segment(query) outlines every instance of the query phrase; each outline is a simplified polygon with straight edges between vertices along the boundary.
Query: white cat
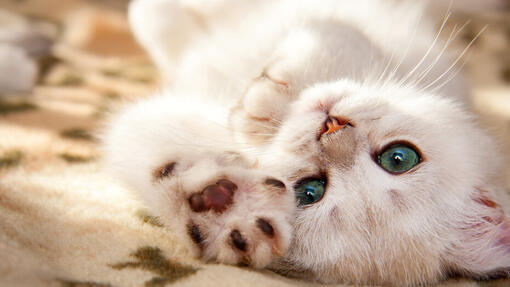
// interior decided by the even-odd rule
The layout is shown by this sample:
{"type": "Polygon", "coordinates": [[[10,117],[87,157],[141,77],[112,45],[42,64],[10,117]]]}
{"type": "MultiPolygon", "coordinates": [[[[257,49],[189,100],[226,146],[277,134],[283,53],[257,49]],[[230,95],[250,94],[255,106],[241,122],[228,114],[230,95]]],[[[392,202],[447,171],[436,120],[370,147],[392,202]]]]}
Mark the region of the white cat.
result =
{"type": "Polygon", "coordinates": [[[113,119],[105,138],[105,155],[109,165],[117,175],[134,189],[147,206],[171,232],[182,234],[192,249],[206,260],[271,268],[284,273],[325,282],[412,285],[433,283],[454,274],[482,277],[504,274],[510,269],[510,224],[499,204],[505,191],[498,177],[501,173],[501,157],[492,141],[477,125],[463,103],[466,93],[462,79],[454,77],[456,68],[443,52],[444,44],[437,40],[436,32],[415,2],[371,0],[271,1],[206,1],[138,0],[131,4],[129,14],[134,33],[159,67],[168,87],[167,91],[131,106],[113,119]]]}

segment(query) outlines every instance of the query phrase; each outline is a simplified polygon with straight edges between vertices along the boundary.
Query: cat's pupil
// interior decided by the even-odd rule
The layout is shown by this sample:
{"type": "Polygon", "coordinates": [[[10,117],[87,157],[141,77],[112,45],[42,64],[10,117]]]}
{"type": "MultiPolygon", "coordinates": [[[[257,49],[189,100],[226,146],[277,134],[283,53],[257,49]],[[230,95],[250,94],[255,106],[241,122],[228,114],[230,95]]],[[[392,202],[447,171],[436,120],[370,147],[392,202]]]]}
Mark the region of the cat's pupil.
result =
{"type": "Polygon", "coordinates": [[[325,179],[309,178],[306,179],[302,180],[295,186],[296,192],[296,196],[299,201],[299,205],[306,205],[314,203],[320,200],[323,196],[325,192],[325,179]]]}
{"type": "Polygon", "coordinates": [[[312,186],[309,185],[305,187],[305,195],[311,203],[312,202],[313,202],[315,198],[315,188],[312,186]]]}
{"type": "Polygon", "coordinates": [[[377,161],[382,168],[392,173],[401,173],[409,170],[421,162],[419,153],[413,148],[405,144],[398,143],[388,147],[378,155],[377,161]]]}
{"type": "Polygon", "coordinates": [[[396,165],[400,165],[405,159],[404,160],[404,155],[402,153],[398,152],[397,152],[393,154],[393,158],[395,166],[396,165]]]}

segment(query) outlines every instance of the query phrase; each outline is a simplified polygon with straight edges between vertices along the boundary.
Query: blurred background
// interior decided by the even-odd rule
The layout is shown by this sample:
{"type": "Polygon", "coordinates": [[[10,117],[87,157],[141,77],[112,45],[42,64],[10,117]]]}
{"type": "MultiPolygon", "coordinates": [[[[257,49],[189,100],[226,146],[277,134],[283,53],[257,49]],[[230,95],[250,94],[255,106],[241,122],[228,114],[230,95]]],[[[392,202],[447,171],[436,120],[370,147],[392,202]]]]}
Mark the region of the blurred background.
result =
{"type": "MultiPolygon", "coordinates": [[[[83,164],[96,161],[99,156],[96,134],[109,107],[124,100],[146,96],[158,87],[158,74],[150,60],[136,42],[130,32],[125,16],[129,0],[0,0],[0,176],[13,167],[22,166],[26,169],[35,170],[47,165],[83,164]]],[[[454,55],[459,54],[487,24],[488,28],[472,46],[464,59],[468,59],[463,69],[469,83],[473,105],[482,122],[497,139],[508,160],[510,153],[510,0],[458,0],[453,2],[453,13],[442,36],[446,39],[454,27],[468,23],[449,48],[454,55]]],[[[450,4],[450,0],[432,0],[432,12],[440,21],[450,4]]],[[[510,187],[510,168],[506,168],[507,183],[510,187]]]]}
{"type": "Polygon", "coordinates": [[[128,0],[0,0],[0,176],[14,167],[21,166],[30,170],[37,170],[47,165],[82,164],[96,161],[99,156],[95,135],[108,107],[124,100],[148,95],[157,87],[158,79],[157,71],[132,36],[125,17],[128,0]]]}

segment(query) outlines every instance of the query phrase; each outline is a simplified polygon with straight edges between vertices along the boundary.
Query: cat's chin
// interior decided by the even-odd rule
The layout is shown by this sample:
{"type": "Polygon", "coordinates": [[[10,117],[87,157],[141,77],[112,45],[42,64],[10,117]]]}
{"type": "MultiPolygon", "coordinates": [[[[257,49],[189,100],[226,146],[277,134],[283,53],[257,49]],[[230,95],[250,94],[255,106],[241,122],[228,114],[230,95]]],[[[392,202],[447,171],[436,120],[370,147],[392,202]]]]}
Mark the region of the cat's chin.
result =
{"type": "Polygon", "coordinates": [[[353,80],[347,79],[342,79],[342,80],[331,82],[327,82],[314,85],[302,91],[297,100],[290,109],[290,111],[297,111],[301,113],[311,113],[322,112],[327,114],[336,104],[339,101],[360,89],[361,85],[353,80]]]}

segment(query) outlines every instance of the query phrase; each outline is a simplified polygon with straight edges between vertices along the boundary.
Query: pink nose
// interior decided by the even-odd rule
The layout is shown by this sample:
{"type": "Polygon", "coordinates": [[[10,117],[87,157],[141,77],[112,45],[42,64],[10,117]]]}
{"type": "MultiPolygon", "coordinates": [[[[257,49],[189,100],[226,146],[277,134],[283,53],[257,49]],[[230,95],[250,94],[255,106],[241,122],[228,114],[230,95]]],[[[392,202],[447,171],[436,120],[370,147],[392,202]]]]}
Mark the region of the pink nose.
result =
{"type": "Polygon", "coordinates": [[[321,136],[324,134],[328,135],[340,130],[346,127],[347,126],[354,126],[346,119],[341,117],[329,116],[328,117],[324,123],[321,130],[321,136]]]}

